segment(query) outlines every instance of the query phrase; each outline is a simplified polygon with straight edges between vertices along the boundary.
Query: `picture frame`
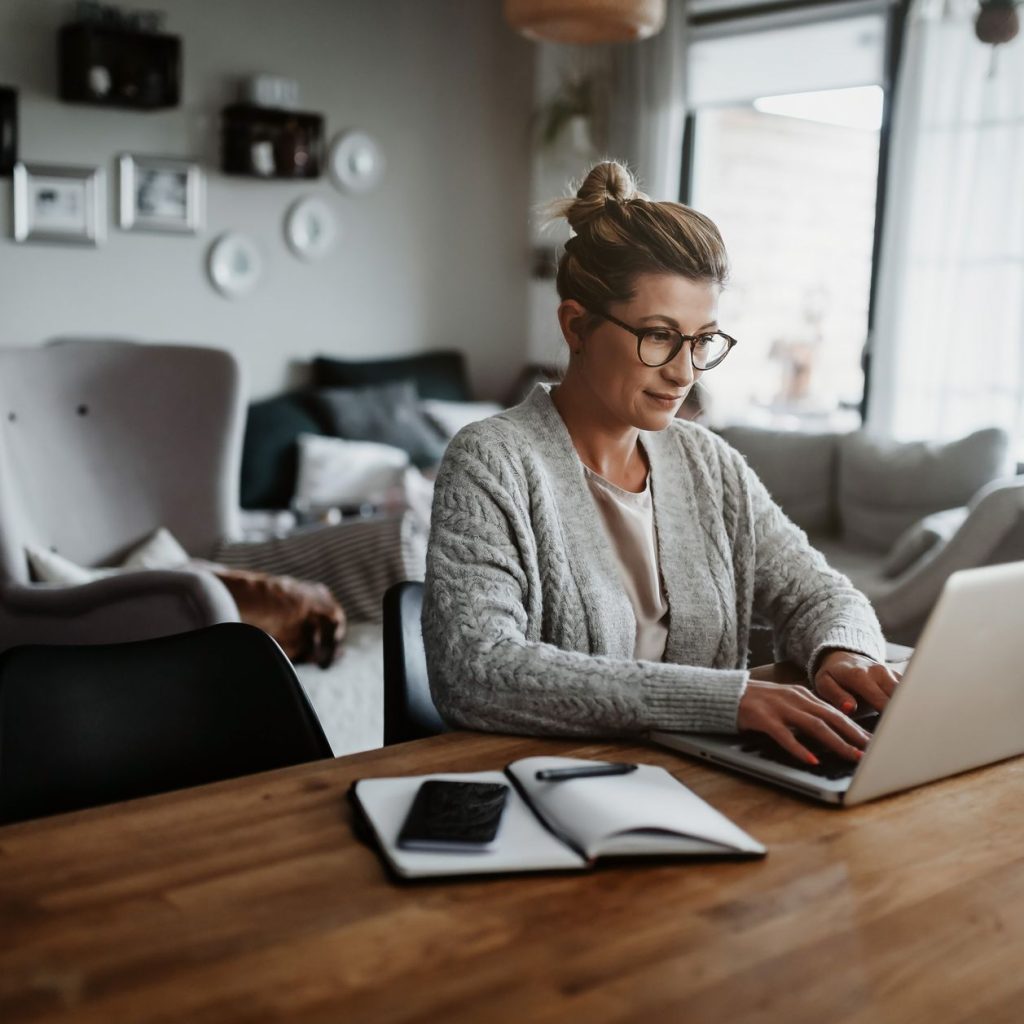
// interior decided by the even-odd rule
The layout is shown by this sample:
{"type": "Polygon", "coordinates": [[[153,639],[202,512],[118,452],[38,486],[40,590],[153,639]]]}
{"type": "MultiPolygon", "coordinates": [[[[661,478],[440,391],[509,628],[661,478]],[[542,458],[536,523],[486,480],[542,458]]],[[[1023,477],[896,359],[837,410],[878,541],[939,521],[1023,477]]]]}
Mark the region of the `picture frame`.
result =
{"type": "Polygon", "coordinates": [[[89,246],[96,246],[103,240],[105,219],[105,176],[102,168],[53,165],[29,165],[18,161],[13,170],[13,237],[16,242],[50,242],[89,246]]]}
{"type": "Polygon", "coordinates": [[[204,220],[204,177],[200,165],[190,160],[166,157],[123,154],[118,158],[119,178],[119,226],[122,230],[156,232],[176,234],[196,234],[202,229],[204,220]]]}

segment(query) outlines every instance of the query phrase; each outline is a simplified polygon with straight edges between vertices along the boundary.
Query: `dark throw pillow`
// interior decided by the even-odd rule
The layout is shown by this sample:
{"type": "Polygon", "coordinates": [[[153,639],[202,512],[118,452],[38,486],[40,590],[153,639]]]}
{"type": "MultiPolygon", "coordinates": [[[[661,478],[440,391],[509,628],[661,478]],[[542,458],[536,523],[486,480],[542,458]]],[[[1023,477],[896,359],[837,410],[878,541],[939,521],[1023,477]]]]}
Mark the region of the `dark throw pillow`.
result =
{"type": "Polygon", "coordinates": [[[307,407],[305,397],[296,393],[254,402],[249,406],[243,445],[240,493],[241,507],[248,509],[283,509],[289,507],[294,492],[298,460],[297,439],[301,433],[325,434],[324,428],[307,407]]]}
{"type": "Polygon", "coordinates": [[[421,412],[415,384],[410,380],[372,386],[351,388],[323,388],[313,392],[310,397],[314,409],[333,434],[344,439],[356,441],[372,441],[394,446],[407,452],[413,464],[420,468],[433,466],[440,462],[448,441],[436,426],[421,412]]]}
{"type": "Polygon", "coordinates": [[[464,355],[456,349],[421,353],[402,357],[368,361],[345,360],[324,356],[315,357],[312,364],[313,384],[317,388],[355,387],[379,384],[401,380],[413,380],[419,397],[456,401],[469,401],[471,397],[466,376],[464,355]]]}

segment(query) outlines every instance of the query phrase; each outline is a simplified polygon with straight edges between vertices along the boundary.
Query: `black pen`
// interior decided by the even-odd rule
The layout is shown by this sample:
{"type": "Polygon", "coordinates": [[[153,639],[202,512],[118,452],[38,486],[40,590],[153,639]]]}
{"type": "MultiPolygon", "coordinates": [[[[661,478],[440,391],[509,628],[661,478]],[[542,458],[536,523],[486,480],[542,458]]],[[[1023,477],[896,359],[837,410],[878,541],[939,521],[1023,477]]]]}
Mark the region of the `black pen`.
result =
{"type": "Polygon", "coordinates": [[[557,781],[589,777],[626,774],[637,769],[638,765],[627,763],[607,763],[580,767],[570,767],[539,770],[535,774],[536,779],[542,781],[557,781]]]}

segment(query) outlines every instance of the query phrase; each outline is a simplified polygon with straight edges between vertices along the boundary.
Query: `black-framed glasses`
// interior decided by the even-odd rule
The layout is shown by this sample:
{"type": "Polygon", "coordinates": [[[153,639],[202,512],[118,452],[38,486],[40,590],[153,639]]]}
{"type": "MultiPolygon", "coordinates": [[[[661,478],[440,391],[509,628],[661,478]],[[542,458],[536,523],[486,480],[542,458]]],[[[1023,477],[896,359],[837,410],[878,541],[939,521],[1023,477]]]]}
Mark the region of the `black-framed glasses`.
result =
{"type": "Polygon", "coordinates": [[[637,355],[644,364],[653,367],[665,365],[675,358],[685,342],[690,342],[690,355],[693,368],[704,371],[713,368],[722,362],[737,343],[736,339],[719,331],[696,335],[686,335],[675,329],[663,325],[635,328],[604,312],[595,314],[634,335],[637,339],[637,355]]]}

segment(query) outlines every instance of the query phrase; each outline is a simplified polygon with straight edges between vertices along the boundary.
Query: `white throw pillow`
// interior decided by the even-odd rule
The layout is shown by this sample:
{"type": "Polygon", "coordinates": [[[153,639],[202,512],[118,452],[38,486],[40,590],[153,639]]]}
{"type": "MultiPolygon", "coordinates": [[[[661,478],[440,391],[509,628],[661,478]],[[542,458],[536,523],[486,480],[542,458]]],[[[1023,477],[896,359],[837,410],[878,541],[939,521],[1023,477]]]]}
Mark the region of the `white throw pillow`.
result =
{"type": "Polygon", "coordinates": [[[294,501],[301,506],[313,508],[334,506],[349,507],[381,501],[388,492],[401,485],[406,469],[410,464],[409,455],[401,449],[375,442],[359,441],[301,433],[298,438],[298,467],[294,501]]]}
{"type": "Polygon", "coordinates": [[[26,552],[33,576],[37,581],[71,586],[85,584],[104,577],[126,572],[148,569],[171,569],[183,567],[190,558],[175,537],[165,527],[160,527],[148,538],[130,552],[118,567],[85,568],[56,553],[33,546],[26,546],[26,552]]]}
{"type": "Polygon", "coordinates": [[[145,569],[172,569],[184,566],[191,558],[172,534],[165,527],[160,527],[145,541],[128,554],[121,564],[123,570],[145,569]]]}
{"type": "Polygon", "coordinates": [[[116,573],[117,569],[94,569],[84,568],[56,553],[32,546],[25,547],[33,578],[40,582],[59,584],[66,586],[73,586],[85,584],[108,575],[116,573]]]}
{"type": "Polygon", "coordinates": [[[503,411],[503,407],[497,402],[461,402],[432,399],[420,399],[419,408],[435,426],[449,439],[453,437],[465,426],[503,411]]]}

